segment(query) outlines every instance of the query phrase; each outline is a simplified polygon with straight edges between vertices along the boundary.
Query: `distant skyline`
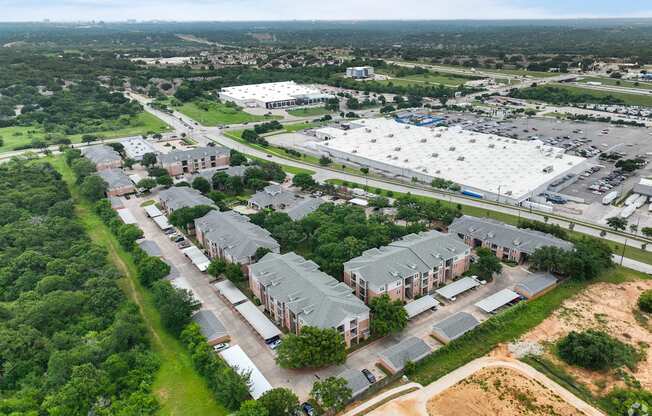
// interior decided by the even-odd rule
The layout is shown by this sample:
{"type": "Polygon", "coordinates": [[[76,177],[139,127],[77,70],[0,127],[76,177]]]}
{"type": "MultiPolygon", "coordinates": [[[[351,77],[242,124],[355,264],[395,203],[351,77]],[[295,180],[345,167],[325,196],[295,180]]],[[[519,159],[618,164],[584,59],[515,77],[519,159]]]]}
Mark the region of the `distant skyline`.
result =
{"type": "Polygon", "coordinates": [[[40,21],[47,19],[54,21],[88,21],[92,20],[125,21],[129,19],[144,20],[207,21],[298,20],[359,20],[404,19],[444,20],[449,19],[547,19],[633,17],[652,17],[652,3],[642,0],[628,0],[621,2],[601,0],[469,0],[456,2],[448,0],[327,0],[117,0],[0,0],[0,21],[40,21]]]}

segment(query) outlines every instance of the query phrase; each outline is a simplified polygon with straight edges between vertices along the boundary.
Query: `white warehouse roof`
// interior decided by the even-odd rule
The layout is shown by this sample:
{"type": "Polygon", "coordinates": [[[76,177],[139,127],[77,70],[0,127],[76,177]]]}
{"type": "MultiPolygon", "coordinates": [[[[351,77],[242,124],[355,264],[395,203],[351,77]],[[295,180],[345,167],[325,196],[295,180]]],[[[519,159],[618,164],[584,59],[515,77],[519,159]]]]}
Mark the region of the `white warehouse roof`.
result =
{"type": "Polygon", "coordinates": [[[355,121],[361,127],[343,130],[329,128],[317,131],[317,137],[329,136],[330,140],[310,144],[337,158],[347,158],[355,162],[408,177],[415,176],[425,179],[437,177],[453,181],[461,186],[519,200],[526,199],[534,190],[540,190],[555,179],[571,171],[575,171],[585,162],[584,158],[564,154],[564,150],[546,145],[537,140],[528,141],[469,131],[456,127],[422,127],[403,124],[389,119],[378,118],[355,121]]]}
{"type": "Polygon", "coordinates": [[[271,102],[289,100],[307,96],[326,96],[322,92],[315,88],[310,86],[297,84],[293,81],[287,81],[283,82],[277,82],[227,87],[221,90],[220,95],[225,99],[231,99],[237,101],[248,101],[271,102]]]}
{"type": "Polygon", "coordinates": [[[235,345],[219,353],[227,364],[242,374],[243,373],[250,372],[250,378],[251,384],[249,389],[251,395],[254,399],[258,399],[260,397],[266,392],[272,389],[272,386],[256,366],[253,362],[241,348],[240,346],[235,345]]]}

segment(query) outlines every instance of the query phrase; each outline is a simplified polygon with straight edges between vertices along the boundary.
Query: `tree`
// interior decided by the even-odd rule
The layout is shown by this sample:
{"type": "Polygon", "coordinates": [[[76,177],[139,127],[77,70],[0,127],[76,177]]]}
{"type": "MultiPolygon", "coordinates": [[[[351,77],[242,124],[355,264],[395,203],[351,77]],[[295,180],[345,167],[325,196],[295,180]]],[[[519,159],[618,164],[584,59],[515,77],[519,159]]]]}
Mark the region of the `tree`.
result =
{"type": "Polygon", "coordinates": [[[230,166],[240,166],[246,164],[247,160],[246,156],[238,151],[233,149],[230,152],[230,160],[229,162],[230,166]]]}
{"type": "Polygon", "coordinates": [[[145,286],[149,286],[162,279],[169,274],[171,269],[169,265],[157,257],[145,256],[137,265],[139,279],[145,286]]]}
{"type": "Polygon", "coordinates": [[[611,217],[606,220],[607,224],[612,230],[617,231],[623,231],[626,229],[627,225],[627,219],[620,217],[611,217]]]}
{"type": "Polygon", "coordinates": [[[71,161],[71,168],[75,174],[77,183],[81,184],[86,177],[91,175],[92,173],[96,172],[96,168],[94,164],[89,160],[85,158],[79,158],[71,161]]]}
{"type": "Polygon", "coordinates": [[[375,208],[382,208],[389,207],[390,205],[389,199],[385,197],[381,196],[377,196],[372,198],[371,198],[369,202],[369,205],[375,208]]]}
{"type": "Polygon", "coordinates": [[[243,402],[239,410],[235,414],[235,416],[269,416],[267,409],[259,401],[253,400],[248,400],[243,402]]]}
{"type": "Polygon", "coordinates": [[[502,270],[502,265],[499,259],[487,248],[482,247],[477,249],[476,253],[478,257],[477,261],[473,265],[473,273],[476,273],[482,280],[491,281],[493,278],[494,274],[499,274],[502,270]]]}
{"type": "Polygon", "coordinates": [[[141,163],[142,166],[149,167],[155,165],[157,162],[157,157],[155,153],[145,153],[142,158],[141,163]]]}
{"type": "Polygon", "coordinates": [[[156,180],[152,178],[144,178],[138,182],[137,187],[140,188],[145,189],[148,193],[152,189],[157,186],[157,180],[156,180]]]}
{"type": "Polygon", "coordinates": [[[393,333],[399,332],[407,326],[408,317],[401,301],[397,300],[392,301],[388,295],[384,295],[372,299],[369,305],[371,310],[372,319],[371,320],[371,331],[374,336],[384,336],[393,333]]]}
{"type": "Polygon", "coordinates": [[[244,190],[244,184],[241,176],[231,176],[226,180],[225,187],[224,191],[231,195],[237,195],[241,194],[244,190]]]}
{"type": "Polygon", "coordinates": [[[154,302],[160,314],[162,323],[173,335],[178,336],[181,332],[191,321],[193,313],[201,307],[201,303],[197,301],[189,290],[174,288],[169,281],[159,280],[152,285],[152,291],[154,302]]]}
{"type": "Polygon", "coordinates": [[[643,311],[648,313],[652,313],[652,290],[647,290],[642,293],[639,297],[638,302],[638,307],[643,311]]]}
{"type": "Polygon", "coordinates": [[[84,179],[80,186],[80,191],[81,195],[92,202],[98,201],[105,197],[108,185],[102,178],[96,175],[91,175],[84,179]]]}
{"type": "Polygon", "coordinates": [[[616,339],[601,331],[591,329],[583,332],[572,331],[558,342],[557,346],[558,354],[562,359],[570,364],[577,365],[592,370],[605,370],[611,368],[617,368],[623,365],[633,368],[640,359],[639,353],[632,347],[623,343],[616,339]]]}
{"type": "Polygon", "coordinates": [[[157,184],[162,186],[169,187],[173,185],[173,180],[171,176],[167,175],[163,175],[156,178],[156,182],[157,184]]]}
{"type": "Polygon", "coordinates": [[[316,368],[334,364],[342,364],[346,359],[346,346],[343,335],[333,328],[323,329],[307,326],[302,328],[300,335],[290,334],[284,337],[283,341],[277,350],[276,362],[283,368],[316,368]]]}
{"type": "Polygon", "coordinates": [[[255,252],[254,257],[254,258],[256,262],[263,258],[266,254],[270,253],[271,251],[269,248],[265,247],[258,247],[255,252]]]}
{"type": "Polygon", "coordinates": [[[120,244],[126,249],[131,251],[134,247],[134,243],[139,239],[143,237],[143,231],[134,224],[123,224],[117,229],[116,236],[120,244]]]}
{"type": "Polygon", "coordinates": [[[314,188],[317,184],[310,174],[306,173],[299,173],[294,176],[292,181],[294,186],[301,188],[302,190],[314,188]]]}
{"type": "Polygon", "coordinates": [[[269,416],[294,416],[299,409],[299,401],[297,397],[290,389],[284,388],[275,388],[264,393],[257,401],[266,408],[269,416]]]}
{"type": "Polygon", "coordinates": [[[205,195],[206,194],[211,190],[211,184],[203,177],[199,176],[194,179],[192,183],[192,187],[200,192],[205,195]]]}
{"type": "Polygon", "coordinates": [[[328,414],[334,414],[342,410],[347,403],[352,399],[352,392],[346,380],[340,377],[329,377],[326,379],[315,382],[311,391],[310,395],[328,414]]]}
{"type": "Polygon", "coordinates": [[[647,237],[652,237],[652,227],[643,227],[641,231],[643,235],[645,235],[647,237]]]}
{"type": "Polygon", "coordinates": [[[219,277],[221,274],[225,273],[227,264],[224,260],[218,258],[214,258],[211,262],[207,270],[207,272],[211,275],[215,277],[219,277]]]}
{"type": "Polygon", "coordinates": [[[175,227],[187,229],[189,224],[194,223],[195,219],[202,217],[215,208],[207,205],[198,205],[193,207],[186,207],[180,208],[176,210],[170,215],[169,219],[169,223],[175,226],[175,227]]]}
{"type": "Polygon", "coordinates": [[[229,280],[235,282],[239,282],[245,280],[245,277],[243,272],[238,263],[227,263],[224,273],[225,277],[229,280]]]}

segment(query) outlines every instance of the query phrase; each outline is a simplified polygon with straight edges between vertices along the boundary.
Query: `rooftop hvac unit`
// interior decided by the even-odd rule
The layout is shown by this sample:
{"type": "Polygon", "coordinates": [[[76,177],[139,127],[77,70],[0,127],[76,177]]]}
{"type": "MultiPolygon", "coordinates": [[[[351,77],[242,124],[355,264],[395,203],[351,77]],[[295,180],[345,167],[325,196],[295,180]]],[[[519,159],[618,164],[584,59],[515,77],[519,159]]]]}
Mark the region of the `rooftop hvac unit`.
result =
{"type": "Polygon", "coordinates": [[[551,173],[554,169],[555,168],[551,165],[545,167],[541,170],[545,173],[551,173]]]}
{"type": "Polygon", "coordinates": [[[449,151],[454,151],[457,149],[453,146],[451,146],[450,148],[449,146],[449,151]]]}
{"type": "Polygon", "coordinates": [[[423,168],[422,171],[423,173],[427,173],[428,172],[427,168],[423,168]]]}
{"type": "Polygon", "coordinates": [[[495,145],[493,144],[489,144],[488,147],[491,148],[495,148],[495,145]]]}
{"type": "Polygon", "coordinates": [[[409,129],[410,127],[411,126],[407,125],[406,124],[405,129],[409,129]]]}
{"type": "Polygon", "coordinates": [[[398,159],[398,156],[392,156],[394,157],[391,159],[396,160],[398,159]]]}
{"type": "Polygon", "coordinates": [[[376,143],[377,139],[374,138],[369,141],[372,143],[376,143]]]}
{"type": "Polygon", "coordinates": [[[440,174],[441,172],[442,171],[438,170],[434,173],[436,174],[440,174]]]}
{"type": "Polygon", "coordinates": [[[367,133],[371,133],[372,130],[369,128],[365,128],[365,130],[367,133]]]}
{"type": "Polygon", "coordinates": [[[386,136],[390,138],[394,137],[394,135],[395,134],[391,133],[386,136]]]}
{"type": "Polygon", "coordinates": [[[474,139],[470,139],[469,142],[472,143],[476,143],[476,139],[472,138],[474,139]]]}
{"type": "Polygon", "coordinates": [[[438,157],[438,153],[433,153],[432,152],[431,157],[435,158],[438,157]]]}
{"type": "Polygon", "coordinates": [[[438,138],[442,136],[442,134],[440,133],[435,134],[435,137],[439,137],[438,138]]]}
{"type": "Polygon", "coordinates": [[[402,147],[398,146],[394,148],[394,151],[399,151],[402,149],[400,148],[402,147]]]}
{"type": "Polygon", "coordinates": [[[389,153],[386,157],[386,158],[391,159],[392,157],[391,153],[390,155],[389,153]]]}
{"type": "Polygon", "coordinates": [[[465,157],[464,156],[460,156],[456,159],[459,161],[464,161],[465,159],[465,157]]]}
{"type": "Polygon", "coordinates": [[[554,157],[557,159],[562,159],[563,157],[563,155],[561,154],[559,154],[554,157]]]}
{"type": "Polygon", "coordinates": [[[358,152],[357,149],[353,149],[352,152],[353,153],[357,153],[358,152]]]}
{"type": "Polygon", "coordinates": [[[406,163],[409,162],[409,158],[408,160],[407,158],[402,161],[406,163]]]}
{"type": "Polygon", "coordinates": [[[427,139],[425,138],[423,138],[419,141],[422,143],[426,143],[427,141],[427,139]]]}

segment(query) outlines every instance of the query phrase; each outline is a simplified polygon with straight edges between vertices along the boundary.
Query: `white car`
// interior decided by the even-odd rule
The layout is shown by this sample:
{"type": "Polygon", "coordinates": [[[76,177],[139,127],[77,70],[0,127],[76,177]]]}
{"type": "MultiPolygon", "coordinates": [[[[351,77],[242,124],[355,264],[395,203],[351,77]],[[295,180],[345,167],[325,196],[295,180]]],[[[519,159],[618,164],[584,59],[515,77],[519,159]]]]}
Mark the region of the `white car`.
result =
{"type": "Polygon", "coordinates": [[[269,346],[272,350],[276,350],[280,345],[282,341],[283,340],[279,339],[268,344],[269,346]]]}
{"type": "Polygon", "coordinates": [[[219,352],[224,350],[230,347],[229,343],[220,343],[213,346],[214,353],[215,352],[219,352]]]}

